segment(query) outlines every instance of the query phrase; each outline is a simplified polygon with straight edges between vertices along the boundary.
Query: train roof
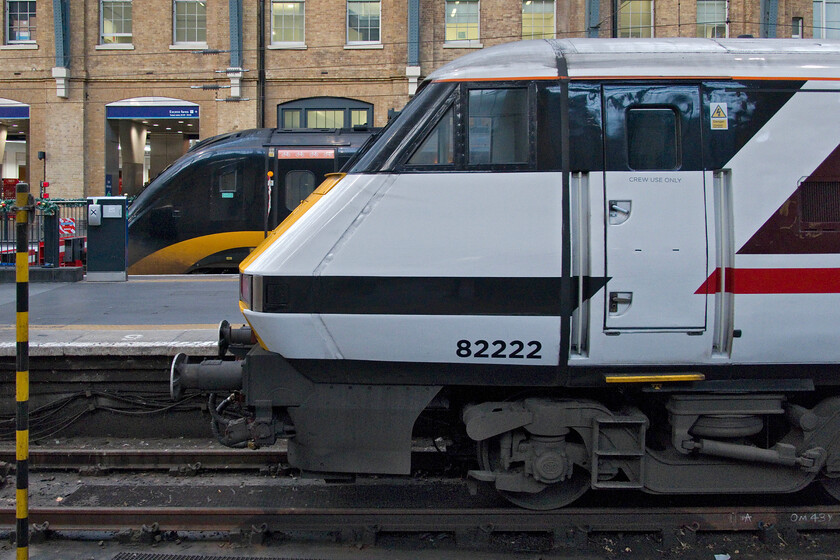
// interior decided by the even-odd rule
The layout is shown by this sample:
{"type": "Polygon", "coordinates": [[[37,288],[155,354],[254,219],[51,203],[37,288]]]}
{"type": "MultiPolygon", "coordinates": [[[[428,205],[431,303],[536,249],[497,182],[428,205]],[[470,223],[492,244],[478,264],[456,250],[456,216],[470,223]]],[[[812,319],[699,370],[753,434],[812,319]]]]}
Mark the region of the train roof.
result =
{"type": "Polygon", "coordinates": [[[668,39],[554,39],[523,41],[490,47],[464,56],[445,65],[428,76],[426,81],[447,81],[507,79],[548,79],[568,76],[573,79],[594,78],[763,78],[840,80],[840,41],[792,39],[706,39],[672,38],[668,39]]]}
{"type": "Polygon", "coordinates": [[[267,145],[281,147],[316,146],[360,147],[368,138],[379,129],[372,128],[344,129],[272,129],[271,134],[267,141],[267,145]]]}

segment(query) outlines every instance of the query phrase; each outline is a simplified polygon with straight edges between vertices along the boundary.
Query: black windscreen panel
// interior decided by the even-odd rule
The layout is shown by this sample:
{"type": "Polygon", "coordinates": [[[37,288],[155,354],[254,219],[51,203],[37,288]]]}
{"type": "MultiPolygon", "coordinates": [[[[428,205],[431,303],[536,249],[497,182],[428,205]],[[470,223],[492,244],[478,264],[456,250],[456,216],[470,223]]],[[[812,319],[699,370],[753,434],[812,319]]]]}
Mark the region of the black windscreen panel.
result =
{"type": "Polygon", "coordinates": [[[822,229],[826,228],[833,229],[840,225],[840,181],[807,181],[800,184],[801,202],[800,207],[802,223],[815,229],[822,229]]]}

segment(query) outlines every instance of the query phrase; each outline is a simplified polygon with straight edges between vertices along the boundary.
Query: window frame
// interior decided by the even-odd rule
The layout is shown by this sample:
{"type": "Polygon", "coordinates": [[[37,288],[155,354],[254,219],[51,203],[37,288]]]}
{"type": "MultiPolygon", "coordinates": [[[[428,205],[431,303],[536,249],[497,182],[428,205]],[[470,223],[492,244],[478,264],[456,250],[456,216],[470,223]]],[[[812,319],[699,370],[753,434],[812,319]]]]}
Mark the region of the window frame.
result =
{"type": "Polygon", "coordinates": [[[458,138],[457,125],[457,120],[454,108],[456,104],[453,99],[446,103],[437,111],[434,118],[429,121],[433,123],[430,127],[425,127],[423,132],[406,155],[404,163],[404,168],[409,170],[426,171],[447,170],[452,171],[457,169],[457,165],[459,158],[457,142],[458,138]],[[438,129],[445,119],[449,117],[450,112],[452,121],[451,127],[452,131],[452,137],[451,141],[452,149],[452,161],[444,163],[415,163],[411,161],[417,156],[420,150],[438,129]]]}
{"type": "Polygon", "coordinates": [[[218,195],[218,198],[225,199],[233,199],[241,191],[242,179],[242,173],[241,164],[237,163],[233,163],[219,168],[213,178],[216,187],[213,196],[218,195]],[[233,189],[223,189],[223,178],[233,175],[233,189]]]}
{"type": "MultiPolygon", "coordinates": [[[[4,42],[5,45],[30,45],[37,44],[36,36],[37,28],[37,0],[5,0],[4,5],[4,23],[5,27],[4,42]],[[30,32],[30,39],[9,39],[12,35],[10,6],[13,2],[17,4],[22,4],[24,3],[33,5],[33,11],[27,13],[29,17],[28,21],[36,20],[34,24],[28,23],[25,28],[30,32]]],[[[19,11],[15,14],[23,13],[19,11]]]]}
{"type": "Polygon", "coordinates": [[[813,0],[813,8],[812,12],[813,16],[812,26],[814,39],[840,39],[840,29],[836,28],[830,28],[826,26],[826,4],[840,4],[837,0],[813,0]],[[818,23],[818,13],[819,15],[819,26],[818,23]],[[827,34],[831,32],[831,37],[827,34]],[[820,6],[818,10],[817,6],[820,6]]]}
{"type": "Polygon", "coordinates": [[[525,40],[532,39],[556,38],[557,28],[557,0],[521,0],[521,14],[522,20],[521,39],[525,40]],[[552,26],[550,36],[546,37],[541,34],[534,34],[532,25],[530,34],[526,36],[525,29],[525,6],[530,2],[535,2],[533,1],[544,3],[551,2],[552,8],[552,26]]]}
{"type": "Polygon", "coordinates": [[[305,200],[317,187],[317,178],[311,170],[307,169],[293,169],[286,172],[283,177],[284,205],[287,210],[291,212],[305,200]],[[290,192],[290,183],[292,179],[296,179],[298,177],[304,177],[311,178],[312,189],[293,206],[290,206],[290,202],[289,198],[290,192]]]}
{"type": "MultiPolygon", "coordinates": [[[[99,45],[104,46],[113,47],[119,45],[129,46],[133,44],[133,0],[100,0],[99,4],[100,10],[100,24],[99,45]],[[106,42],[105,23],[105,4],[114,4],[116,3],[128,4],[131,8],[131,18],[129,21],[131,25],[131,33],[111,33],[107,35],[110,37],[127,37],[131,40],[127,42],[121,42],[117,41],[113,42],[106,42]]],[[[126,21],[124,19],[120,21],[126,21]]]]}
{"type": "Polygon", "coordinates": [[[361,127],[372,127],[372,109],[368,108],[348,108],[350,128],[361,127]],[[356,114],[364,112],[365,116],[365,123],[361,123],[357,124],[354,122],[356,114]]]}
{"type": "Polygon", "coordinates": [[[681,170],[683,166],[683,143],[682,114],[679,108],[673,105],[663,104],[635,104],[626,107],[624,119],[626,154],[625,153],[627,167],[632,171],[637,172],[664,172],[681,170]],[[635,143],[631,142],[631,114],[640,114],[646,111],[666,111],[673,115],[674,121],[673,131],[674,167],[633,167],[632,148],[635,143]]]}
{"type": "Polygon", "coordinates": [[[303,108],[281,108],[281,118],[282,126],[277,127],[279,128],[297,130],[303,129],[305,127],[300,126],[305,121],[305,117],[303,115],[303,108]],[[296,119],[299,126],[290,126],[286,126],[286,115],[294,115],[296,114],[296,119]]]}
{"type": "MultiPolygon", "coordinates": [[[[172,5],[172,36],[173,46],[178,47],[207,47],[207,19],[206,0],[173,0],[172,5]],[[178,7],[190,5],[191,4],[199,5],[204,3],[204,39],[192,41],[178,39],[178,7]]],[[[200,29],[197,25],[193,28],[189,26],[185,28],[185,33],[191,31],[195,31],[197,35],[200,29]]],[[[197,18],[195,23],[197,24],[197,18]]]]}
{"type": "MultiPolygon", "coordinates": [[[[350,46],[382,45],[382,0],[346,0],[345,35],[345,44],[350,46]],[[351,40],[350,37],[351,28],[350,23],[350,4],[375,4],[378,6],[377,31],[378,39],[374,40],[351,40]]],[[[373,29],[372,27],[367,27],[368,30],[373,29]]]]}
{"type": "Polygon", "coordinates": [[[791,38],[798,39],[804,38],[804,18],[802,17],[795,16],[791,18],[791,38]]]}
{"type": "MultiPolygon", "coordinates": [[[[535,96],[531,93],[529,85],[515,86],[498,86],[486,87],[482,84],[476,84],[465,89],[463,96],[464,105],[463,109],[466,116],[463,137],[465,156],[464,164],[466,169],[511,169],[524,170],[529,168],[528,166],[534,162],[534,144],[531,140],[534,126],[531,124],[535,122],[533,106],[535,96]],[[477,91],[500,91],[503,90],[519,90],[525,93],[525,113],[526,157],[525,161],[509,162],[503,162],[475,163],[471,162],[472,145],[471,138],[473,131],[468,119],[472,118],[470,107],[471,93],[477,91]]],[[[497,130],[494,126],[490,132],[497,130]]],[[[493,142],[491,134],[491,147],[493,142]]],[[[493,153],[492,148],[489,153],[493,153]]]]}
{"type": "Polygon", "coordinates": [[[277,105],[277,128],[292,130],[299,130],[316,129],[309,124],[309,111],[343,111],[344,130],[353,128],[353,111],[366,111],[368,124],[363,126],[372,127],[374,121],[373,104],[356,99],[337,97],[314,97],[294,100],[277,105]],[[298,127],[286,127],[286,115],[298,114],[298,127]]]}
{"type": "MultiPolygon", "coordinates": [[[[652,0],[615,0],[616,12],[616,31],[615,36],[618,38],[655,38],[655,2],[652,0]],[[650,22],[650,26],[633,26],[632,23],[627,27],[622,27],[621,21],[622,19],[622,4],[626,2],[629,6],[635,3],[645,3],[649,6],[650,22]],[[636,29],[643,30],[648,28],[650,33],[648,36],[642,35],[635,36],[631,32],[636,29]],[[627,34],[621,33],[626,30],[627,34]]],[[[634,12],[631,11],[629,15],[632,19],[634,12]]],[[[640,10],[639,14],[645,13],[640,10]]]]}
{"type": "Polygon", "coordinates": [[[418,129],[413,130],[413,138],[406,142],[402,152],[398,157],[396,166],[400,171],[411,172],[481,172],[485,171],[508,172],[537,171],[537,84],[532,81],[496,81],[460,83],[448,97],[436,107],[431,118],[418,129]],[[511,163],[469,163],[469,95],[471,90],[500,90],[502,89],[516,89],[525,90],[527,110],[527,161],[511,163]],[[409,164],[411,159],[451,108],[454,112],[453,133],[454,158],[452,163],[428,164],[409,164]]]}
{"type": "Polygon", "coordinates": [[[696,5],[696,33],[697,37],[708,38],[728,38],[730,30],[729,21],[729,4],[728,0],[697,0],[696,5]],[[712,11],[717,11],[719,5],[723,5],[723,21],[712,21],[706,18],[709,10],[704,8],[704,20],[701,24],[701,3],[707,8],[706,4],[712,4],[716,6],[712,11]],[[708,28],[716,28],[722,24],[725,30],[723,37],[711,37],[707,34],[708,28]],[[703,34],[700,33],[701,25],[703,28],[703,34]]]}
{"type": "MultiPolygon", "coordinates": [[[[270,24],[269,28],[270,38],[269,44],[273,47],[306,47],[306,0],[271,0],[270,7],[270,24]],[[275,41],[274,38],[276,29],[275,24],[274,6],[282,4],[298,4],[301,8],[301,12],[300,16],[294,15],[290,16],[294,22],[298,16],[301,20],[300,28],[301,40],[299,41],[294,40],[290,41],[275,41]]],[[[280,27],[281,30],[290,29],[285,27],[280,27]]],[[[292,28],[294,34],[296,28],[292,28]]]]}
{"type": "MultiPolygon", "coordinates": [[[[480,46],[481,36],[481,0],[444,0],[444,46],[457,47],[461,47],[480,46]],[[448,39],[448,32],[450,28],[449,18],[450,6],[460,4],[460,2],[476,5],[475,24],[476,34],[475,38],[457,39],[448,39]]],[[[457,33],[458,25],[452,28],[457,33]]]]}
{"type": "Polygon", "coordinates": [[[304,108],[302,112],[303,120],[305,121],[307,129],[344,129],[348,127],[345,126],[348,114],[347,108],[329,108],[314,106],[310,107],[304,108]],[[309,122],[311,113],[320,111],[324,112],[325,119],[328,113],[332,114],[341,113],[342,126],[338,127],[334,126],[312,127],[309,122]]]}

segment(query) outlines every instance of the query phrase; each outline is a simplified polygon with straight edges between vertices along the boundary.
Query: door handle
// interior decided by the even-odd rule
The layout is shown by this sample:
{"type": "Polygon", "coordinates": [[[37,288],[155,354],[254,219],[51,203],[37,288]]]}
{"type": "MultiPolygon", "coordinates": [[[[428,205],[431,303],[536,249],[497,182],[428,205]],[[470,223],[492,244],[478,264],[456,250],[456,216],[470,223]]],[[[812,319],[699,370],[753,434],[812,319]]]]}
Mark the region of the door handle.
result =
{"type": "Polygon", "coordinates": [[[628,220],[631,214],[632,204],[631,200],[610,200],[608,203],[608,208],[609,214],[608,223],[611,225],[618,225],[622,224],[628,220]]]}
{"type": "Polygon", "coordinates": [[[627,311],[632,304],[633,294],[632,292],[609,292],[609,313],[612,315],[621,315],[627,311]]]}

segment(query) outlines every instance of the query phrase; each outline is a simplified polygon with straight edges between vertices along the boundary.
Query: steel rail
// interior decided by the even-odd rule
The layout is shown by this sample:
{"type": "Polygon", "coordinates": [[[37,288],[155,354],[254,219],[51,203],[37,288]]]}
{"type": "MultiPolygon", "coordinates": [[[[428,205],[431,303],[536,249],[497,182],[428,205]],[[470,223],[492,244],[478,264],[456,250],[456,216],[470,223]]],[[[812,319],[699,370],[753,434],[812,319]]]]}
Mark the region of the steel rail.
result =
{"type": "MultiPolygon", "coordinates": [[[[287,462],[286,451],[266,449],[257,450],[211,449],[177,449],[154,449],[30,449],[30,470],[76,470],[95,467],[100,469],[117,470],[166,470],[191,466],[206,470],[257,470],[268,466],[287,462]]],[[[3,448],[0,452],[0,461],[14,463],[15,450],[3,448]]]]}
{"type": "MultiPolygon", "coordinates": [[[[571,508],[542,512],[514,509],[487,509],[291,508],[212,508],[122,507],[118,508],[54,507],[31,508],[30,521],[35,524],[47,523],[51,531],[115,531],[153,526],[162,531],[238,531],[260,527],[265,531],[342,531],[355,530],[381,532],[508,532],[556,532],[571,528],[587,532],[655,532],[688,528],[692,532],[717,531],[761,531],[770,528],[803,531],[840,529],[840,506],[806,506],[802,507],[688,508],[571,508]]],[[[8,526],[14,522],[16,512],[11,508],[0,508],[0,522],[8,526]]]]}
{"type": "MultiPolygon", "coordinates": [[[[288,463],[288,458],[285,446],[255,449],[184,449],[180,448],[120,449],[46,449],[30,448],[30,470],[80,470],[88,468],[97,468],[103,470],[168,470],[200,464],[201,470],[256,470],[288,463]]],[[[413,451],[412,458],[428,468],[433,468],[440,453],[425,451],[413,451]]],[[[0,462],[15,463],[15,450],[10,448],[0,448],[0,462]]]]}

